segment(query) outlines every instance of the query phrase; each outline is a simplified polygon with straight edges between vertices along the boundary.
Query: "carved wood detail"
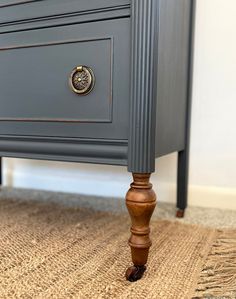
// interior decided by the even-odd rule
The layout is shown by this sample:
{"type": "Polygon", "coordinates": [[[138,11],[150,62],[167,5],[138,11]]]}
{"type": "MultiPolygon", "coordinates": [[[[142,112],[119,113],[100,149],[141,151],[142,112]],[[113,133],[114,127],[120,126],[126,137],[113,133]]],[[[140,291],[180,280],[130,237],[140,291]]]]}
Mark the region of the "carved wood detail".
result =
{"type": "Polygon", "coordinates": [[[151,217],[156,205],[156,197],[155,193],[152,188],[152,184],[149,182],[150,174],[133,174],[133,178],[134,180],[126,196],[126,203],[131,219],[132,223],[131,230],[131,236],[129,240],[129,244],[131,248],[132,262],[133,260],[134,267],[129,268],[126,273],[127,280],[134,281],[142,277],[148,257],[149,249],[151,245],[150,235],[150,230],[149,225],[151,217]],[[141,276],[139,278],[139,272],[142,272],[141,276]]]}

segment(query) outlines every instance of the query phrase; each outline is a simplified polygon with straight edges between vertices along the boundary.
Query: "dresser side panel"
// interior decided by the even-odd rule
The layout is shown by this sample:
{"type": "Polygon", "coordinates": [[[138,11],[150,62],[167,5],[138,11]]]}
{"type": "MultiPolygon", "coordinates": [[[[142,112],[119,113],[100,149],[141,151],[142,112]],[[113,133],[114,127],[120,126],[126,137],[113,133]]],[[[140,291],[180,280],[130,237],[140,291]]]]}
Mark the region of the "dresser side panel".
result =
{"type": "Polygon", "coordinates": [[[189,81],[188,78],[189,46],[191,23],[191,18],[192,0],[180,0],[176,1],[170,0],[160,0],[159,13],[159,37],[158,60],[157,104],[156,138],[156,157],[168,154],[172,152],[183,150],[185,145],[188,93],[187,93],[189,81]]]}

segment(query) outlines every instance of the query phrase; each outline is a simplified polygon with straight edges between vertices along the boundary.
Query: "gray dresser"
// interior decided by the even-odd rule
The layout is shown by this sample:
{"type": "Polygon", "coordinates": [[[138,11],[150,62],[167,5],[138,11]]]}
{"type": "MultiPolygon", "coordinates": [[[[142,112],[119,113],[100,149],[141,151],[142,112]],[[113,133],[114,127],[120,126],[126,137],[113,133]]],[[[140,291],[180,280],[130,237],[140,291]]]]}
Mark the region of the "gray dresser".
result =
{"type": "Polygon", "coordinates": [[[156,203],[156,197],[149,179],[151,173],[155,171],[155,158],[174,152],[178,152],[178,173],[177,216],[182,217],[187,203],[190,109],[191,87],[191,53],[194,7],[194,1],[189,0],[35,0],[0,0],[0,156],[119,165],[125,165],[135,178],[125,198],[132,222],[130,242],[133,264],[126,272],[126,277],[130,282],[141,278],[145,270],[151,242],[149,236],[149,222],[156,203]]]}

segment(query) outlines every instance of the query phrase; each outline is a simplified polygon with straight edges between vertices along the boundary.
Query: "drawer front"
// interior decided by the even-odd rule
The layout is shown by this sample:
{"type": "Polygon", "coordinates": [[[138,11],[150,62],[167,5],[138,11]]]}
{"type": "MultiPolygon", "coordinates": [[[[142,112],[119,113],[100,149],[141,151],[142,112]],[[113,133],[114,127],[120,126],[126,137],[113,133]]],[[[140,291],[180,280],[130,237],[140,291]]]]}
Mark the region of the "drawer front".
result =
{"type": "Polygon", "coordinates": [[[98,22],[11,33],[1,35],[0,44],[0,61],[1,65],[0,74],[0,134],[19,134],[28,135],[59,136],[99,138],[114,138],[127,139],[129,97],[129,55],[130,50],[129,39],[129,19],[127,19],[98,22]],[[94,85],[92,90],[88,90],[86,95],[76,93],[69,82],[71,78],[81,80],[85,87],[94,85]],[[89,73],[95,75],[90,78],[93,82],[87,82],[89,73]],[[72,76],[73,69],[77,76],[72,76]]]}
{"type": "MultiPolygon", "coordinates": [[[[108,37],[104,38],[94,37],[94,39],[88,40],[80,40],[79,38],[69,42],[63,41],[58,42],[30,43],[28,44],[11,46],[12,48],[1,52],[0,59],[0,63],[3,67],[0,71],[0,75],[1,105],[5,108],[0,110],[0,120],[13,120],[56,121],[95,122],[111,122],[112,90],[112,79],[113,37],[108,37]],[[92,91],[86,95],[75,93],[68,83],[74,68],[80,66],[88,66],[92,71],[82,70],[74,73],[72,81],[79,79],[89,87],[92,82],[86,82],[86,77],[93,72],[94,78],[89,79],[95,83],[92,91]]],[[[24,40],[26,34],[17,34],[19,40],[24,40]]],[[[51,34],[57,34],[58,29],[54,29],[51,34]]],[[[30,35],[34,34],[30,31],[30,35]]]]}

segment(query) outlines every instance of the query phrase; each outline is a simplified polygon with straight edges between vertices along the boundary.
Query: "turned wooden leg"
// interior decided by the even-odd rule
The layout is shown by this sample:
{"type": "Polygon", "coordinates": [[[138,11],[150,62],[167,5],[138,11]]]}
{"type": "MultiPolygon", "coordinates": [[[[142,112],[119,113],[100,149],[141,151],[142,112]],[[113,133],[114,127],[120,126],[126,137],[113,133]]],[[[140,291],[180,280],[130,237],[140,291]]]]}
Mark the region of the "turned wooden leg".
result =
{"type": "Polygon", "coordinates": [[[155,193],[152,188],[152,184],[149,182],[150,174],[133,174],[133,181],[128,192],[126,196],[126,203],[131,219],[132,224],[131,229],[131,236],[129,240],[129,244],[131,248],[132,259],[134,266],[130,267],[126,272],[126,276],[127,280],[131,281],[135,281],[141,278],[146,268],[145,266],[147,262],[149,250],[151,243],[150,236],[149,238],[150,230],[149,225],[151,217],[156,205],[156,197],[155,193]]]}

